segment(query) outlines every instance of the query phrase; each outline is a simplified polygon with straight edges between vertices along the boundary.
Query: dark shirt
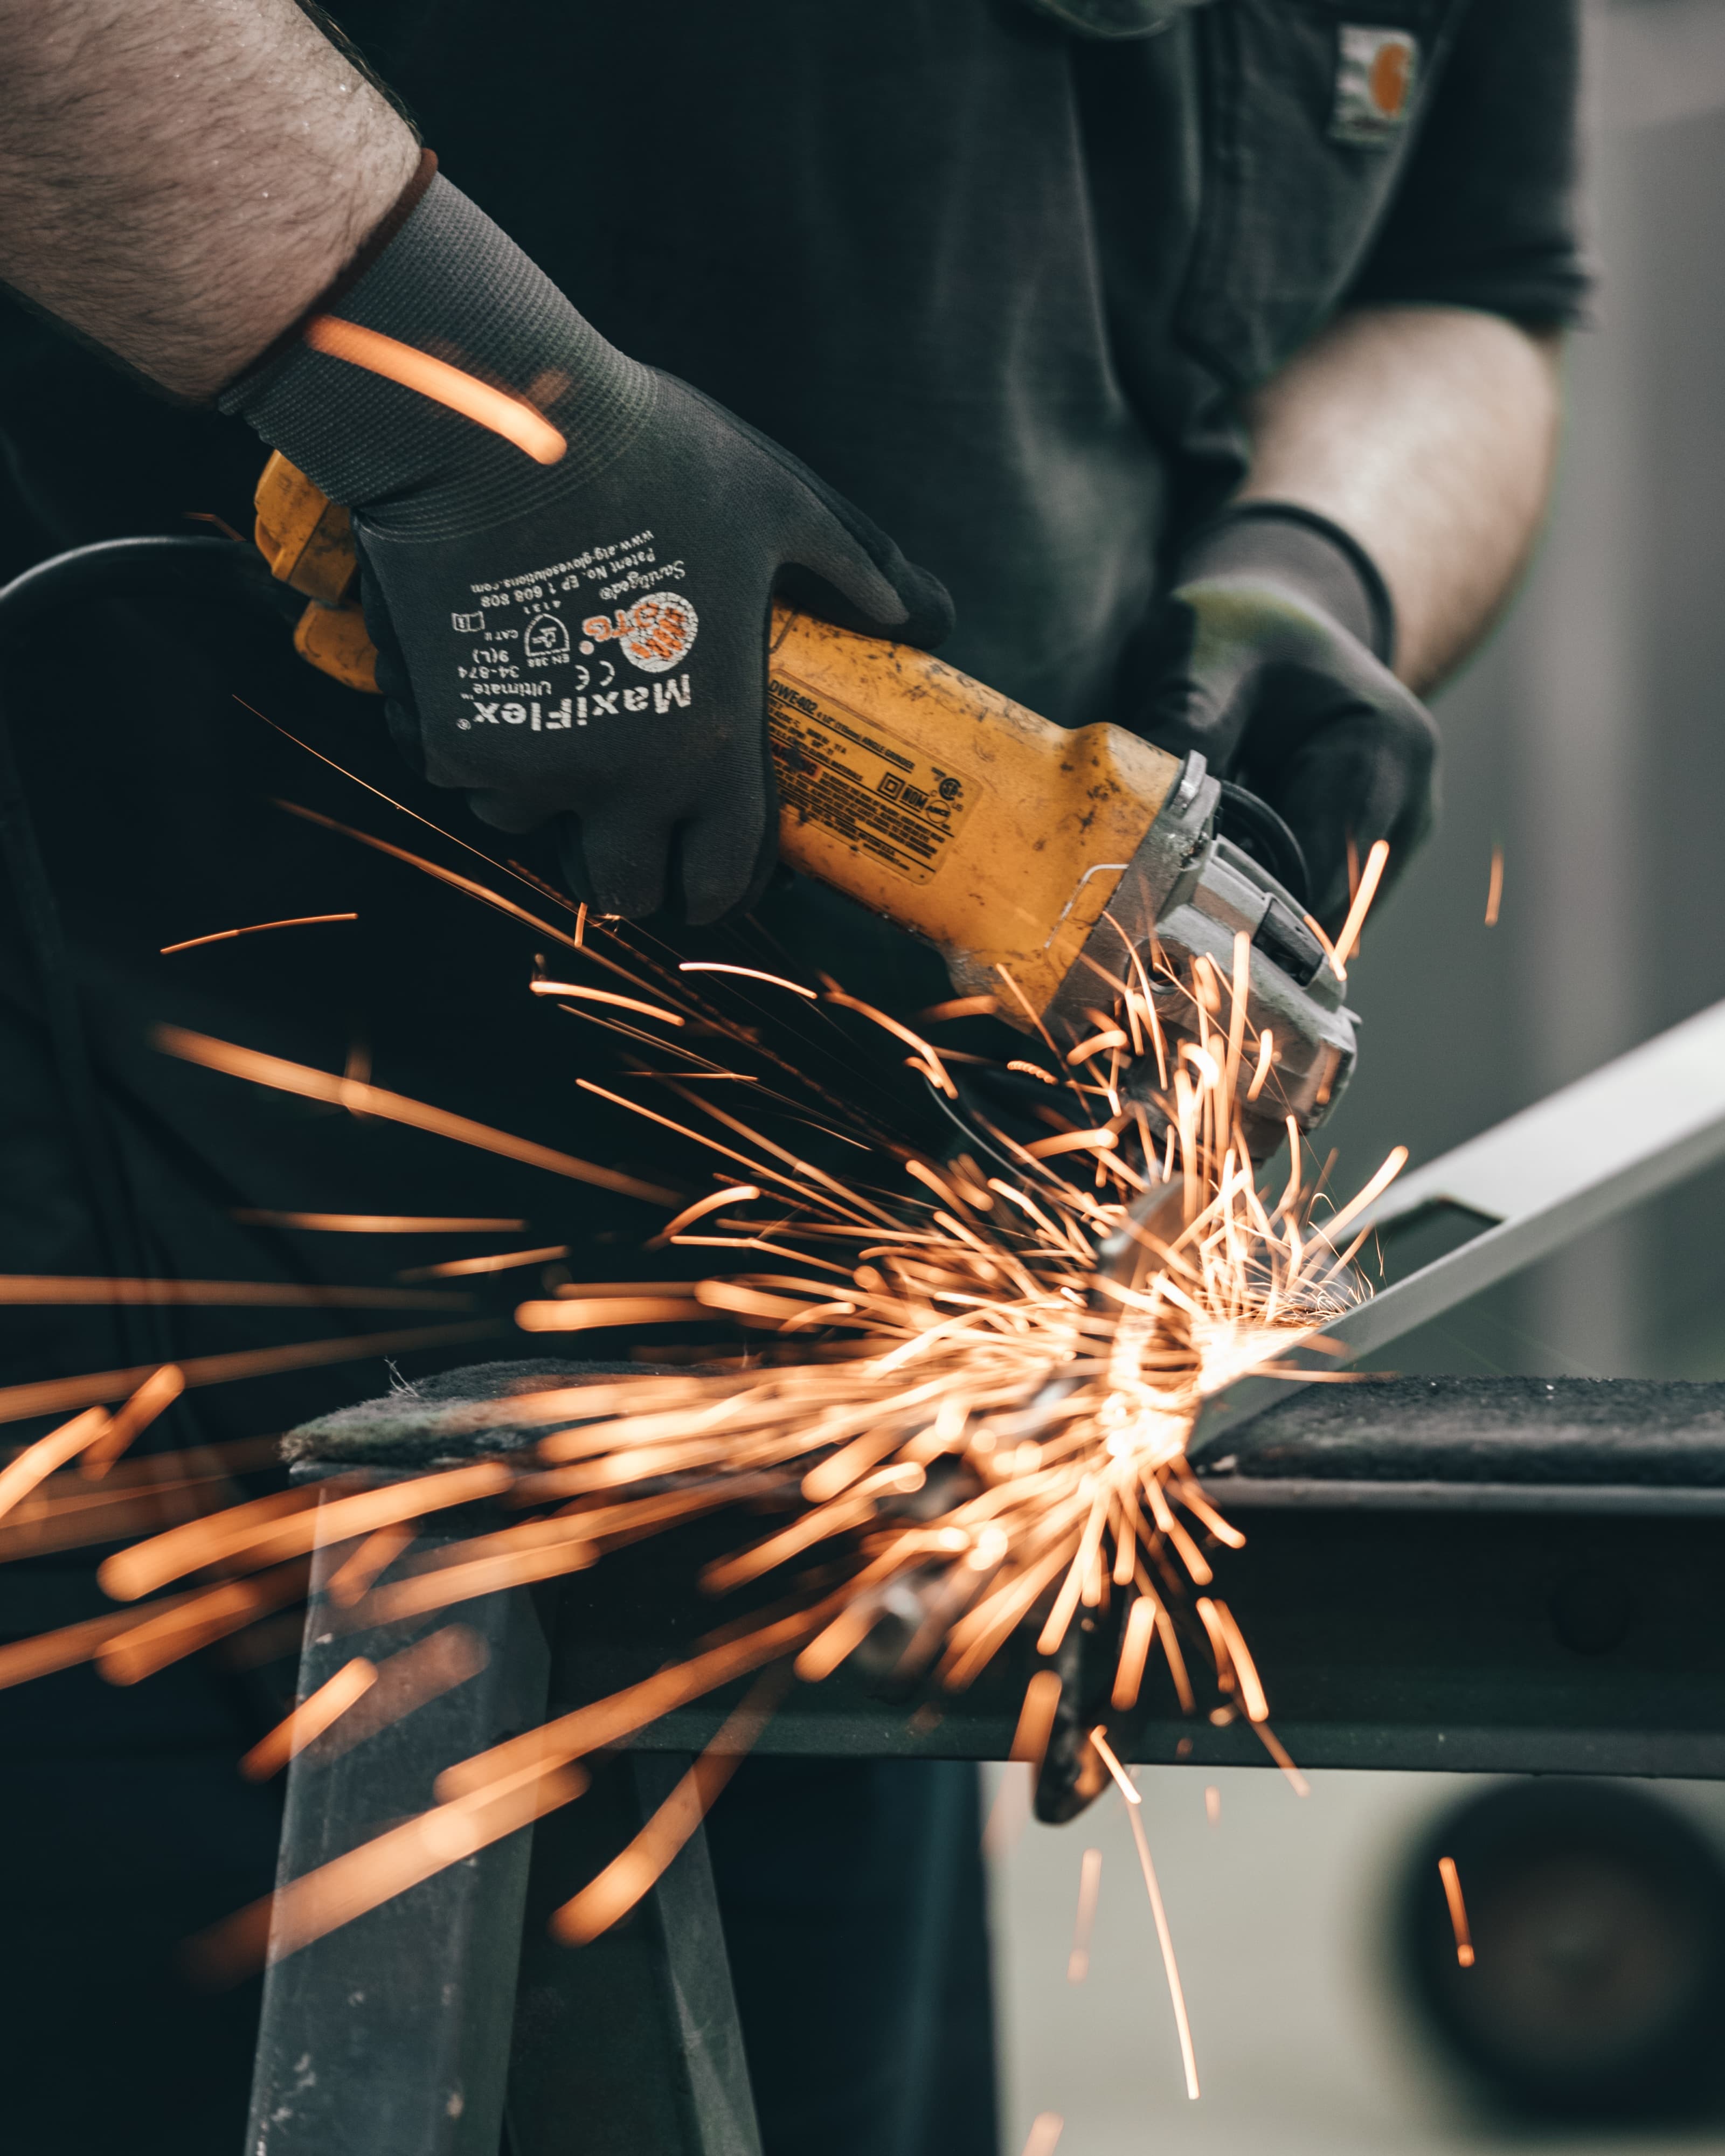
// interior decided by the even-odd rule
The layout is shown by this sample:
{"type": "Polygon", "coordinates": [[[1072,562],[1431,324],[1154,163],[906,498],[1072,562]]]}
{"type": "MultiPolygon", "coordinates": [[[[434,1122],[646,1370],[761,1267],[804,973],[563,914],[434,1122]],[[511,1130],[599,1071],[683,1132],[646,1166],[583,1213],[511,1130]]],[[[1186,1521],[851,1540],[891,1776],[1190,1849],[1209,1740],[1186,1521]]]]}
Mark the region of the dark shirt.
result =
{"type": "MultiPolygon", "coordinates": [[[[343,25],[404,100],[453,180],[475,196],[621,347],[691,380],[799,454],[949,583],[959,607],[953,662],[1067,723],[1109,716],[1116,659],[1175,536],[1235,484],[1245,462],[1234,400],[1353,300],[1448,303],[1548,321],[1573,318],[1587,289],[1574,221],[1577,0],[1208,0],[1149,37],[1086,37],[1019,0],[656,0],[653,8],[505,0],[351,0],[343,25]],[[1370,98],[1409,84],[1404,119],[1384,119],[1370,98]]],[[[415,846],[424,837],[234,705],[234,692],[489,852],[497,838],[405,773],[384,740],[376,707],[310,675],[280,634],[157,607],[149,617],[95,610],[51,624],[0,670],[28,788],[73,942],[90,971],[103,1060],[154,1194],[138,1203],[163,1270],[258,1276],[285,1260],[239,1237],[235,1207],[513,1212],[489,1167],[447,1147],[436,1197],[413,1197],[428,1140],[395,1168],[385,1133],[290,1115],[148,1051],[146,1021],[163,1014],[332,1068],[362,1040],[387,1083],[607,1161],[639,1145],[568,1084],[567,1024],[520,993],[526,955],[465,901],[273,805],[282,796],[415,846]],[[362,921],[161,959],[158,947],[216,927],[350,906],[362,921]]],[[[21,504],[4,536],[15,564],[59,546],[132,531],[186,531],[195,511],[246,527],[261,449],[243,425],[163,401],[20,309],[0,322],[0,435],[21,504]]],[[[25,964],[11,932],[0,942],[0,1022],[19,1028],[0,1126],[1,1265],[44,1272],[111,1270],[83,1232],[76,1179],[50,1168],[55,1116],[25,964]]],[[[124,1343],[74,1348],[42,1318],[0,1357],[19,1377],[138,1358],[124,1343]]],[[[294,1249],[294,1266],[341,1278],[357,1254],[325,1241],[294,1249]]],[[[1070,15],[1133,18],[1137,0],[1060,0],[1070,15]]],[[[592,1192],[561,1193],[590,1227],[610,1216],[592,1192]]]]}
{"type": "MultiPolygon", "coordinates": [[[[1230,399],[1272,372],[1338,307],[1358,300],[1445,303],[1554,321],[1574,318],[1587,287],[1574,226],[1578,0],[1209,0],[1148,37],[1076,36],[1021,0],[657,0],[652,10],[502,0],[352,0],[342,25],[403,97],[451,178],[476,198],[619,346],[691,381],[793,449],[949,583],[959,608],[952,660],[1065,724],[1110,716],[1117,654],[1148,597],[1169,532],[1217,501],[1241,475],[1243,450],[1230,399]],[[1401,116],[1378,127],[1346,101],[1359,54],[1396,34],[1389,87],[1410,83],[1401,116]]],[[[28,396],[0,414],[26,468],[77,459],[64,430],[20,444],[28,396]]],[[[184,507],[183,496],[127,508],[157,524],[184,507]]],[[[129,428],[146,434],[158,415],[128,390],[129,428]]],[[[1069,15],[1134,16],[1104,0],[1071,0],[1069,15]]],[[[244,475],[257,454],[243,434],[223,445],[244,475]]]]}
{"type": "MultiPolygon", "coordinates": [[[[406,100],[452,179],[478,198],[620,346],[686,377],[798,452],[949,583],[959,605],[951,660],[1062,721],[1109,716],[1116,657],[1180,530],[1225,494],[1244,467],[1233,401],[1350,299],[1443,303],[1567,321],[1586,289],[1572,223],[1577,0],[1209,0],[1147,38],[1090,38],[1055,19],[1134,24],[1157,0],[347,0],[343,25],[406,100]],[[1409,117],[1370,140],[1335,140],[1339,74],[1399,30],[1417,39],[1409,117]]],[[[387,745],[377,708],[301,667],[280,632],[163,604],[64,613],[0,658],[0,694],[74,953],[107,1142],[99,1160],[82,1144],[13,893],[0,886],[0,1271],[151,1274],[383,1285],[473,1240],[277,1231],[245,1220],[254,1209],[521,1217],[528,1245],[564,1245],[581,1278],[641,1270],[642,1208],[503,1160],[172,1063],[149,1045],[159,1018],[320,1066],[369,1065],[381,1084],[604,1163],[655,1175],[651,1134],[572,1085],[591,1036],[524,990],[535,938],[393,860],[280,810],[283,798],[484,876],[475,861],[270,731],[234,695],[473,845],[536,858],[411,778],[387,745]],[[157,947],[212,929],[344,908],[360,919],[159,956],[157,947]],[[91,1210],[93,1183],[127,1229],[116,1238],[91,1210]]],[[[77,1671],[0,1697],[16,1842],[48,1853],[0,1894],[15,1984],[0,2020],[13,2136],[79,2155],[120,2143],[202,2156],[238,2145],[255,2002],[240,1992],[199,2007],[168,1971],[176,1940],[268,1887],[275,1835],[269,1794],[239,1784],[231,1764],[252,1714],[201,1660],[130,1691],[77,1671]],[[105,2082],[60,2041],[93,2021],[131,2038],[105,2082]]],[[[963,2106],[926,2144],[959,2151],[986,2138],[989,2069],[979,2011],[980,1907],[952,1917],[954,2010],[938,2020],[845,1915],[860,1880],[892,1928],[896,1903],[865,1860],[878,1847],[929,1923],[902,1938],[922,1979],[947,1966],[931,1947],[927,1824],[903,1820],[857,1768],[733,1811],[716,1844],[751,2057],[769,2132],[813,2090],[863,2133],[908,2048],[881,2011],[914,2003],[963,2106]]],[[[193,511],[245,528],[262,449],[244,426],[159,399],[20,309],[0,313],[0,437],[16,497],[0,524],[5,567],[91,538],[187,529],[193,511]]],[[[5,1312],[0,1384],[420,1324],[411,1312],[84,1309],[5,1312]]],[[[382,1386],[377,1348],[358,1359],[188,1392],[146,1443],[254,1436],[382,1386]]],[[[0,1635],[90,1616],[105,1605],[79,1552],[10,1572],[0,1635]]],[[[785,901],[825,964],[854,981],[845,907],[804,889],[785,901]]],[[[408,1372],[510,1351],[507,1326],[410,1356],[408,1372]]],[[[477,1282],[502,1317],[536,1270],[477,1282]]]]}

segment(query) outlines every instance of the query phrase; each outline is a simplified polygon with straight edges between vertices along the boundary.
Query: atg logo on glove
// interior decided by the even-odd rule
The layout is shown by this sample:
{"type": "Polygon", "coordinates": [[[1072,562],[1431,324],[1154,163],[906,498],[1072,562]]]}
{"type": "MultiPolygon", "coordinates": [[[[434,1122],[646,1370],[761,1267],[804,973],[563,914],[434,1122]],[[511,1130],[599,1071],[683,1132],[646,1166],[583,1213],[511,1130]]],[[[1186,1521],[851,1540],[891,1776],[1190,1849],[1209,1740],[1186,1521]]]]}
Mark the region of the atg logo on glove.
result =
{"type": "Polygon", "coordinates": [[[634,666],[649,674],[665,673],[680,663],[692,647],[699,628],[698,616],[692,604],[680,594],[661,592],[645,595],[629,608],[618,610],[614,615],[593,617],[581,623],[581,634],[588,646],[614,640],[634,666]]]}

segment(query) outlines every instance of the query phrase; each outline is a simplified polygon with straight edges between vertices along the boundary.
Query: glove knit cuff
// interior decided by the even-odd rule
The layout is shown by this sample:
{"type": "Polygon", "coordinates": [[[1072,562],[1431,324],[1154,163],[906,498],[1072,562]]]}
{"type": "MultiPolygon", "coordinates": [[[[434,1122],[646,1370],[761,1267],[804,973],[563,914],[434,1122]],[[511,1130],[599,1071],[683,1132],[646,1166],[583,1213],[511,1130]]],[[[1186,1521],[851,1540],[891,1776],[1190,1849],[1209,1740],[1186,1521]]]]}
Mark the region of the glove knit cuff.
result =
{"type": "Polygon", "coordinates": [[[401,539],[433,541],[531,515],[589,481],[626,447],[654,407],[654,376],[608,344],[489,216],[437,173],[382,249],[344,292],[336,318],[424,352],[535,408],[563,434],[567,449],[554,464],[536,465],[516,445],[417,390],[299,340],[270,367],[252,370],[221,396],[221,409],[243,416],[333,500],[355,511],[359,526],[401,539]]]}
{"type": "Polygon", "coordinates": [[[1349,631],[1387,666],[1393,664],[1397,640],[1394,600],[1377,563],[1351,533],[1320,513],[1293,502],[1255,499],[1235,503],[1189,536],[1182,548],[1174,579],[1177,584],[1214,576],[1262,575],[1317,605],[1349,631]]]}

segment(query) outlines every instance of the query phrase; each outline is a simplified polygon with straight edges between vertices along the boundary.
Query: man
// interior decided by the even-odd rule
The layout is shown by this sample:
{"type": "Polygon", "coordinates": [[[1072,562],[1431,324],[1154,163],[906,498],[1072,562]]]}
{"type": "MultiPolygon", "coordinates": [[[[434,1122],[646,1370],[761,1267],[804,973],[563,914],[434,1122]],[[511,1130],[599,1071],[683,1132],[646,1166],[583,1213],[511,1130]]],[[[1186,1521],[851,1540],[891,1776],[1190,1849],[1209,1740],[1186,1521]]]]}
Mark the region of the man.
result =
{"type": "MultiPolygon", "coordinates": [[[[152,1057],[145,1027],[162,1014],[325,1066],[364,1053],[399,1087],[558,1142],[569,1124],[569,1055],[520,996],[521,953],[435,889],[277,810],[276,794],[357,823],[356,794],[234,707],[233,691],[422,814],[616,911],[699,926],[757,897],[771,870],[772,798],[762,718],[762,628],[769,593],[915,641],[1066,725],[1111,717],[1239,774],[1281,811],[1305,848],[1317,915],[1345,910],[1351,858],[1384,836],[1399,867],[1430,818],[1434,735],[1417,700],[1471,648],[1511,588],[1542,514],[1556,430],[1556,340],[1586,290],[1572,224],[1577,7],[1563,0],[665,0],[643,9],[356,0],[338,38],[285,0],[3,0],[0,271],[38,312],[12,322],[0,404],[20,559],[81,540],[244,516],[263,436],[353,508],[401,768],[363,714],[241,627],[182,608],[47,628],[4,683],[23,774],[82,986],[113,1173],[99,1173],[65,1115],[36,978],[13,946],[4,964],[6,1266],[39,1273],[126,1270],[96,1208],[122,1191],[148,1269],[190,1277],[351,1279],[329,1240],[234,1219],[267,1210],[544,1215],[545,1196],[494,1164],[429,1163],[424,1141],[285,1117],[152,1057]],[[480,721],[459,671],[475,590],[646,536],[690,605],[689,701],[643,723],[521,735],[480,721]],[[328,316],[460,366],[534,406],[566,445],[547,463],[304,338],[328,316]],[[345,906],[360,922],[184,959],[156,953],[197,932],[345,906]],[[385,80],[443,162],[432,172],[385,80]]],[[[8,2144],[23,2150],[232,2147],[244,2101],[247,2002],[196,2006],[159,1974],[173,1938],[268,1878],[269,1808],[230,1780],[246,1711],[228,1675],[191,1666],[133,1696],[69,1678],[8,1698],[11,1842],[49,1853],[5,1891],[8,2144]]],[[[973,1819],[950,1777],[834,1770],[742,1778],[714,1842],[768,2150],[982,2149],[991,2134],[973,1819]]],[[[34,1314],[5,1348],[19,1381],[252,1340],[212,1312],[130,1344],[93,1313],[34,1314]]],[[[778,932],[927,1000],[920,957],[817,892],[771,890],[762,904],[778,932]]],[[[199,1397],[178,1438],[243,1436],[336,1401],[357,1382],[338,1370],[199,1397]]],[[[639,1219],[578,1194],[556,1231],[594,1274],[639,1219]]],[[[8,1630],[84,1610],[72,1563],[28,1584],[8,1630]]],[[[583,1109],[580,1151],[609,1160],[635,1142],[583,1109]]]]}

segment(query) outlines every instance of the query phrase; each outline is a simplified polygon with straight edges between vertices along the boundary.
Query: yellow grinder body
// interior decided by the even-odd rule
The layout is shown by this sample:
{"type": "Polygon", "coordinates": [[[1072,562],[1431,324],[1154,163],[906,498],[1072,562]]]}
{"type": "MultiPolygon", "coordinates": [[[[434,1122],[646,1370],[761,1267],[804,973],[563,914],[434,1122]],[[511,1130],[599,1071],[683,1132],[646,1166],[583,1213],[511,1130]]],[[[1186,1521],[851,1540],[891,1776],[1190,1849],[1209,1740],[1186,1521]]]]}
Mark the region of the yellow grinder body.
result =
{"type": "MultiPolygon", "coordinates": [[[[1335,976],[1289,894],[1255,861],[1215,831],[1219,789],[1198,755],[1180,758],[1112,724],[1064,730],[921,650],[859,634],[778,604],[772,623],[768,711],[779,793],[781,857],[939,948],[958,992],[994,996],[999,1016],[1028,1033],[1043,1028],[1063,1050],[1089,1034],[1122,988],[1151,984],[1166,1028],[1178,1039],[1190,1037],[1192,961],[1207,956],[1224,982],[1232,978],[1236,932],[1251,942],[1250,1026],[1273,1032],[1273,1069],[1253,1118],[1276,1126],[1290,1112],[1303,1129],[1319,1121],[1344,1086],[1354,1061],[1353,1026],[1335,976]]],[[[257,490],[257,542],[275,576],[310,598],[293,639],[302,656],[351,687],[376,692],[375,657],[354,593],[357,564],[348,516],[279,454],[270,459],[257,490]]],[[[614,621],[598,618],[572,629],[613,635],[614,621]]]]}

